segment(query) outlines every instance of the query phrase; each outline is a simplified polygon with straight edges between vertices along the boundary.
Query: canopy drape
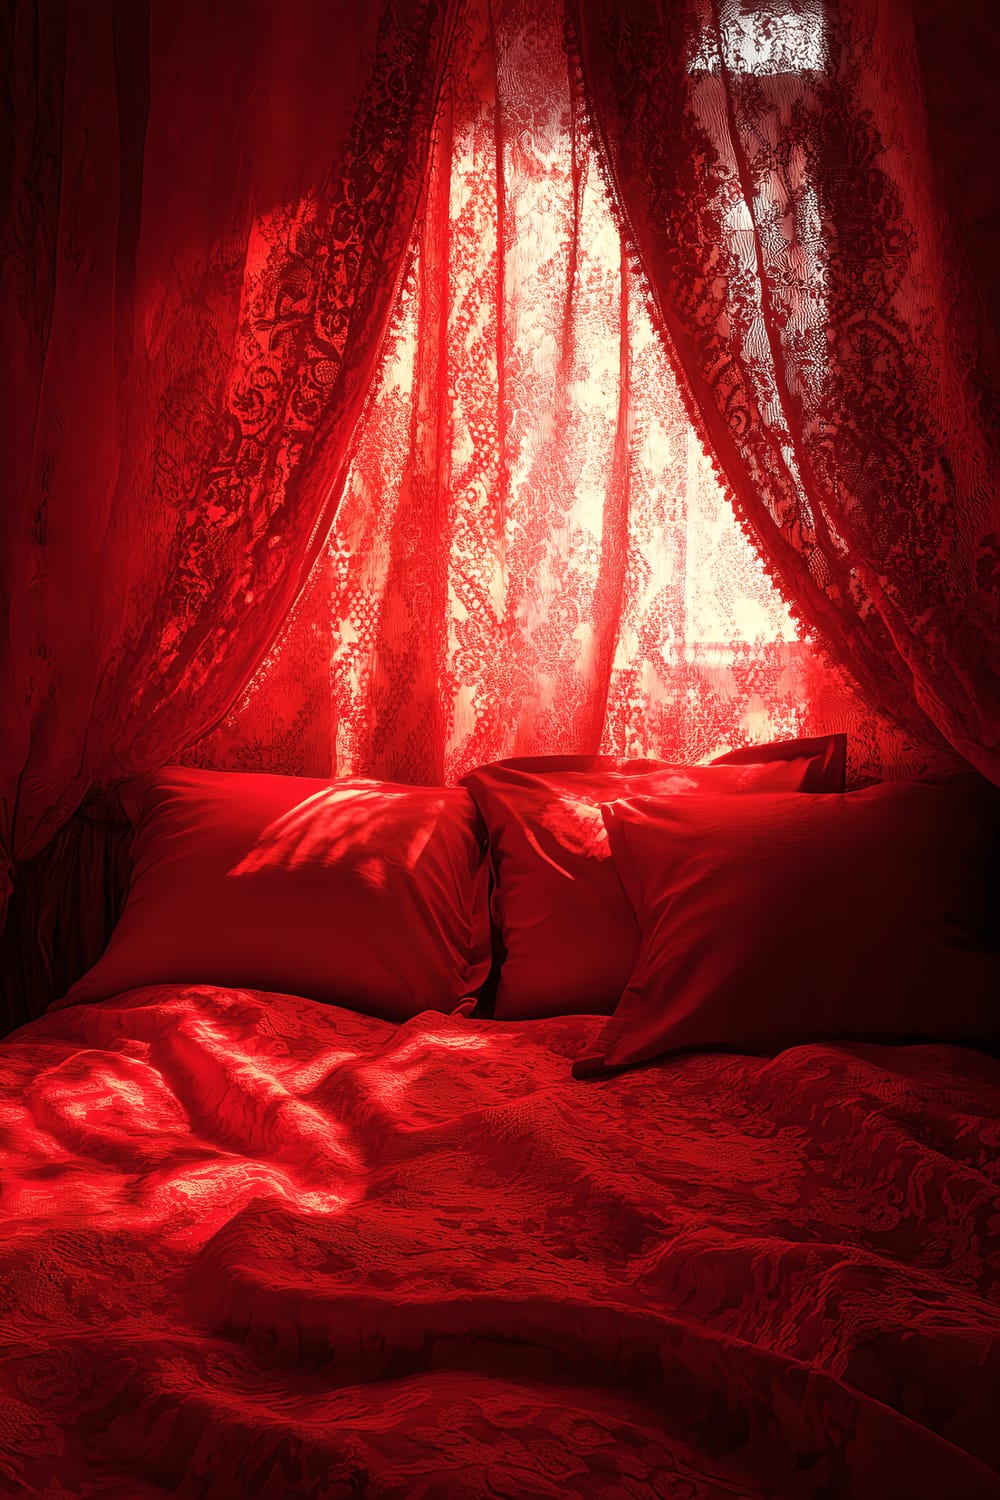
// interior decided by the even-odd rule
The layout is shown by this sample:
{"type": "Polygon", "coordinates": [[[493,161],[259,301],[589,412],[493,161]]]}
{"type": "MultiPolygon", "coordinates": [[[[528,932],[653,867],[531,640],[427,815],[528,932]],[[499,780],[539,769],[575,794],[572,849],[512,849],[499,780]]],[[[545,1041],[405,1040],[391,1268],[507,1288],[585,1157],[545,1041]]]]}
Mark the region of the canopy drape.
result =
{"type": "MultiPolygon", "coordinates": [[[[616,0],[571,0],[570,13],[590,106],[627,240],[650,287],[654,317],[690,397],[692,415],[722,469],[740,518],[786,597],[868,697],[923,739],[942,739],[989,777],[1000,782],[1000,528],[993,346],[996,272],[969,229],[967,174],[996,150],[996,108],[977,107],[982,133],[975,139],[941,108],[942,95],[953,104],[992,89],[987,56],[998,49],[987,6],[938,26],[950,44],[936,57],[932,36],[935,7],[892,0],[648,0],[622,7],[616,0]]],[[[976,174],[985,197],[972,228],[996,215],[996,189],[976,174]]]]}
{"type": "Polygon", "coordinates": [[[449,5],[431,0],[209,4],[196,0],[76,3],[19,0],[6,17],[6,116],[0,128],[14,147],[0,291],[6,382],[2,434],[5,475],[0,544],[3,596],[0,878],[46,843],[91,787],[176,756],[225,712],[271,644],[325,540],[349,460],[352,432],[367,396],[424,177],[436,96],[451,26],[449,5]]]}

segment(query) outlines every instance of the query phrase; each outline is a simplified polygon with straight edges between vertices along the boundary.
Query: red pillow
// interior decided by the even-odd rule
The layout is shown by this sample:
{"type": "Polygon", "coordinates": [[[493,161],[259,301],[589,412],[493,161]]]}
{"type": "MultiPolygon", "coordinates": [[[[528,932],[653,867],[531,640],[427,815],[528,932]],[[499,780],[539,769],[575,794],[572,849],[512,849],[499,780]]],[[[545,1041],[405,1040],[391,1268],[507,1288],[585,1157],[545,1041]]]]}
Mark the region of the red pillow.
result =
{"type": "Polygon", "coordinates": [[[134,826],[133,872],[127,904],[103,956],[60,1003],[98,1000],[132,988],[155,983],[202,983],[286,992],[341,1004],[391,1019],[404,1019],[426,1009],[447,1011],[482,985],[490,969],[488,876],[484,831],[469,795],[459,789],[413,787],[362,780],[324,780],[169,768],[127,783],[122,798],[134,826]]]}
{"type": "Polygon", "coordinates": [[[688,767],[649,760],[623,760],[610,757],[549,757],[514,759],[482,767],[463,778],[488,827],[494,878],[492,909],[502,957],[494,1014],[498,1019],[523,1019],[575,1013],[611,1014],[627,982],[639,949],[639,929],[610,859],[600,808],[602,801],[637,793],[688,794],[711,789],[722,793],[843,789],[845,738],[838,735],[758,748],[755,763],[688,767]]]}
{"type": "Polygon", "coordinates": [[[833,797],[767,796],[739,799],[712,797],[620,800],[603,808],[614,861],[643,931],[636,969],[592,1056],[576,1062],[574,1076],[585,1077],[690,1048],[769,1052],[807,1040],[946,1041],[980,1044],[998,1035],[999,960],[992,946],[987,874],[996,844],[996,818],[986,815],[982,796],[955,785],[894,784],[833,797]]]}

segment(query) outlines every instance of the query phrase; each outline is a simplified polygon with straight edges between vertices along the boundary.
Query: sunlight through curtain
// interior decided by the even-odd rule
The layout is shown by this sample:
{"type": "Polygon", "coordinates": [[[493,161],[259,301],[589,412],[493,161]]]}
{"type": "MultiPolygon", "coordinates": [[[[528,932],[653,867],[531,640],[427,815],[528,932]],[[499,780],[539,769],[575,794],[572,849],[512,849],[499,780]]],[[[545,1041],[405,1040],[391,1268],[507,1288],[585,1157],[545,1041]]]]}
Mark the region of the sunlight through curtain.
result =
{"type": "MultiPolygon", "coordinates": [[[[557,8],[504,0],[463,6],[441,107],[422,214],[412,236],[408,269],[329,546],[282,641],[206,753],[258,765],[261,732],[272,735],[268,753],[289,754],[289,769],[372,774],[417,781],[453,780],[476,764],[505,755],[596,751],[698,761],[747,742],[850,726],[854,779],[927,762],[927,754],[860,705],[845,674],[830,667],[798,626],[739,525],[693,428],[663,343],[653,328],[642,276],[628,261],[599,167],[557,8]]],[[[784,30],[768,41],[748,29],[740,65],[766,76],[821,57],[823,29],[813,15],[804,17],[791,52],[784,30]]],[[[816,193],[804,192],[798,234],[811,323],[823,322],[816,193]]],[[[739,256],[754,232],[735,211],[722,230],[739,256]]]]}
{"type": "Polygon", "coordinates": [[[995,137],[988,107],[969,110],[960,96],[988,90],[990,36],[981,36],[986,7],[970,5],[941,29],[942,61],[928,47],[934,4],[893,0],[654,0],[624,8],[612,0],[570,0],[571,23],[594,121],[627,236],[654,294],[655,319],[691,399],[692,413],[725,472],[735,506],[783,592],[866,696],[922,741],[1000,781],[1000,520],[993,318],[997,269],[984,253],[994,200],[990,189],[970,195],[966,179],[995,137]]]}

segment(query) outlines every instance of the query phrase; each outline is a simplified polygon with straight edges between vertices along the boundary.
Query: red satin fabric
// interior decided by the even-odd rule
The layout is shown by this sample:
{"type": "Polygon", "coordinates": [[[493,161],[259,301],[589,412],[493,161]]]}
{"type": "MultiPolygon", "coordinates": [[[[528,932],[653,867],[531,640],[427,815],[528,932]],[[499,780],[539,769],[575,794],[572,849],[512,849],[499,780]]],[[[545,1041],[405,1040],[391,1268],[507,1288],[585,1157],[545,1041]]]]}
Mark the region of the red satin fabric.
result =
{"type": "Polygon", "coordinates": [[[46,1015],[7,1043],[0,1064],[0,1321],[0,1488],[7,1497],[288,1496],[456,1500],[664,1499],[827,1500],[995,1500],[1000,1491],[1000,1312],[993,1255],[1000,1204],[1000,1063],[960,1047],[804,1046],[770,1060],[702,1055],[598,1084],[572,1082],[568,1066],[601,1024],[585,1018],[506,1024],[427,1014],[396,1026],[299,999],[202,988],[158,988],[46,1015]]]}
{"type": "Polygon", "coordinates": [[[690,395],[691,412],[727,479],[739,514],[781,589],[864,690],[865,697],[925,738],[936,733],[993,780],[1000,781],[1000,504],[995,362],[996,257],[997,191],[977,165],[996,150],[995,16],[987,3],[960,13],[933,0],[914,6],[883,0],[818,0],[758,7],[717,0],[622,6],[615,0],[576,0],[572,9],[587,93],[627,239],[651,290],[654,320],[690,395]]]}
{"type": "Polygon", "coordinates": [[[642,940],[632,975],[594,1056],[581,1076],[691,1048],[768,1051],[812,1039],[945,1040],[992,1047],[1000,1043],[998,923],[989,884],[1000,841],[999,805],[979,778],[956,778],[956,785],[884,784],[842,796],[808,797],[766,794],[750,799],[631,796],[603,806],[611,857],[634,911],[642,940]]]}
{"type": "Polygon", "coordinates": [[[758,747],[759,762],[739,765],[671,766],[653,761],[617,761],[607,757],[561,757],[513,760],[478,769],[464,779],[488,830],[493,881],[491,911],[502,961],[492,1015],[499,1019],[530,1019],[575,1012],[610,1014],[620,1001],[639,953],[640,930],[611,858],[600,805],[622,797],[737,796],[775,792],[843,792],[843,763],[834,739],[758,747]],[[800,756],[779,753],[799,748],[800,756]]]}
{"type": "Polygon", "coordinates": [[[333,784],[311,778],[207,772],[172,766],[124,784],[121,799],[133,823],[131,879],[125,908],[100,959],[73,986],[63,1003],[100,1000],[141,985],[182,981],[245,985],[299,994],[399,1021],[428,1009],[448,1010],[480,990],[490,971],[491,947],[485,831],[468,792],[454,788],[419,788],[349,778],[333,784]]]}

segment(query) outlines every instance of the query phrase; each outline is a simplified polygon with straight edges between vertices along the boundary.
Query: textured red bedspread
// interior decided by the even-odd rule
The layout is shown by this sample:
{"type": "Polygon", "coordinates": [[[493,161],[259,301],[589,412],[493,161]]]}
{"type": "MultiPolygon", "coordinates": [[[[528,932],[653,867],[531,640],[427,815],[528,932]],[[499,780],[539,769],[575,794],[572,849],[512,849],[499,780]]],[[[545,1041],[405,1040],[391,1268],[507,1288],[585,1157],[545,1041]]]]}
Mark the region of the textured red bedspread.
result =
{"type": "Polygon", "coordinates": [[[175,986],[48,1014],[0,1048],[0,1496],[120,1496],[665,1497],[848,1497],[852,1500],[974,1500],[1000,1491],[1000,1063],[959,1048],[801,1047],[770,1061],[702,1055],[595,1084],[572,1081],[568,1061],[600,1021],[494,1023],[428,1014],[399,1027],[301,999],[175,986]]]}

